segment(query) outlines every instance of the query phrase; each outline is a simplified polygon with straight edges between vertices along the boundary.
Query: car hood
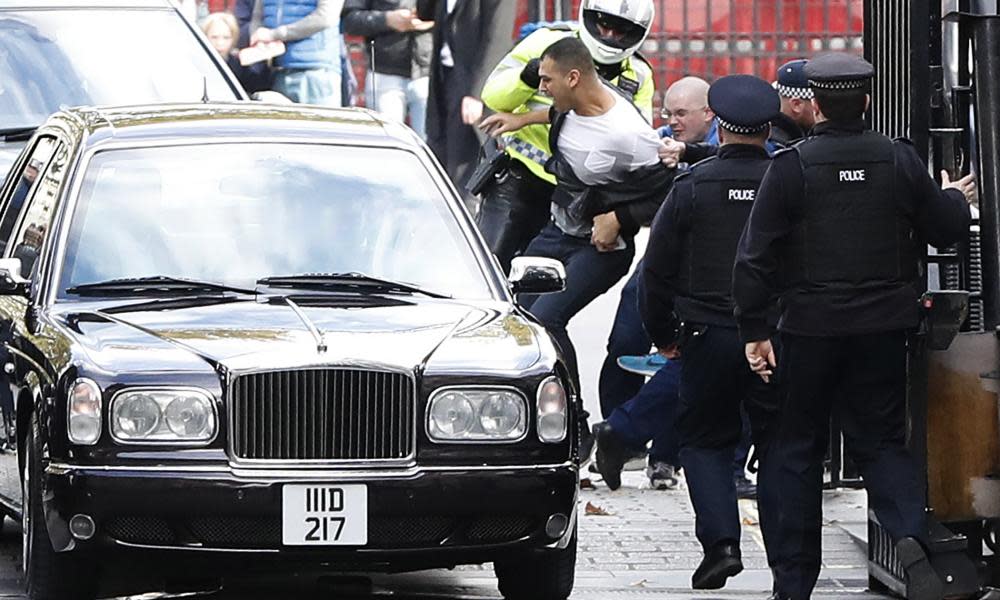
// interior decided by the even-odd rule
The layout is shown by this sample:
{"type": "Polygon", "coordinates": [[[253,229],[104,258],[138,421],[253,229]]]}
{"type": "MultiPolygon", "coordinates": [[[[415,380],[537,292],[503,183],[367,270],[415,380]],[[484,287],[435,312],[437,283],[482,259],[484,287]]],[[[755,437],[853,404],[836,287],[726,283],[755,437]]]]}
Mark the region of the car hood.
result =
{"type": "Polygon", "coordinates": [[[361,366],[410,371],[423,368],[430,372],[452,373],[473,372],[517,373],[529,369],[541,359],[543,338],[549,344],[543,330],[520,315],[511,304],[500,302],[465,302],[442,300],[399,301],[394,299],[360,305],[321,300],[298,304],[304,319],[284,301],[243,301],[165,309],[155,302],[135,306],[101,307],[63,312],[58,318],[69,330],[94,367],[110,373],[216,369],[220,366],[232,371],[297,368],[327,365],[361,366]],[[318,332],[326,349],[321,349],[318,336],[309,329],[311,324],[318,332]]]}

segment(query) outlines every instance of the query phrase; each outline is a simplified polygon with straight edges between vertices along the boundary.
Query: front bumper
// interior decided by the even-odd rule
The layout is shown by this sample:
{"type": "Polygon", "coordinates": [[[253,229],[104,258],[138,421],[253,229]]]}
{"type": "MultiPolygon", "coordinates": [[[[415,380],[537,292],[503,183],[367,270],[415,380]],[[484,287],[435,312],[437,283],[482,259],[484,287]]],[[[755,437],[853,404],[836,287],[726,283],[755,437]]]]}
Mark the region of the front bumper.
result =
{"type": "Polygon", "coordinates": [[[172,554],[177,557],[197,557],[197,565],[215,569],[217,562],[233,561],[242,565],[249,556],[255,561],[313,563],[348,569],[395,571],[486,562],[506,554],[566,545],[574,528],[578,481],[578,469],[571,463],[529,467],[416,468],[395,472],[244,471],[230,466],[181,468],[159,467],[87,467],[53,463],[46,468],[44,503],[49,534],[54,547],[62,551],[94,553],[172,554]],[[368,487],[368,544],[364,546],[282,547],[282,485],[306,483],[344,484],[363,483],[368,487]],[[96,535],[88,541],[76,540],[69,534],[69,519],[78,514],[89,515],[96,524],[96,535]],[[546,533],[546,524],[552,515],[565,515],[571,524],[556,538],[546,533]]]}

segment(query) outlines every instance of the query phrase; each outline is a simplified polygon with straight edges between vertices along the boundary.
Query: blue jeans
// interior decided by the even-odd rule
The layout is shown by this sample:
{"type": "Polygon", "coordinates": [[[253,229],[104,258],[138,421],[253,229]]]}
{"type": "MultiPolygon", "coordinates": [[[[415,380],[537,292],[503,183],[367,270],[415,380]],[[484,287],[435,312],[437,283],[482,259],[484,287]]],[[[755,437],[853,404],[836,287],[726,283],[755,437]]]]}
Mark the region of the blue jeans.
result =
{"type": "Polygon", "coordinates": [[[425,128],[427,104],[429,91],[429,76],[415,79],[395,75],[376,73],[368,70],[365,82],[365,95],[367,107],[391,119],[404,123],[408,114],[410,127],[422,138],[426,137],[425,128]]]}
{"type": "Polygon", "coordinates": [[[644,449],[649,439],[654,441],[649,453],[651,462],[663,462],[678,466],[679,443],[675,427],[676,415],[679,393],[681,362],[670,360],[642,386],[637,394],[617,408],[606,418],[617,436],[627,445],[636,450],[644,449]]]}
{"type": "Polygon", "coordinates": [[[280,92],[296,103],[311,104],[340,107],[342,103],[341,75],[338,69],[284,69],[276,71],[273,86],[274,91],[280,92]]]}
{"type": "Polygon", "coordinates": [[[607,345],[607,354],[600,373],[598,390],[602,415],[606,420],[615,409],[637,395],[644,386],[645,380],[643,376],[625,371],[618,366],[617,359],[622,356],[639,355],[647,355],[653,343],[644,328],[638,304],[639,283],[642,266],[641,260],[623,289],[607,345]]]}
{"type": "Polygon", "coordinates": [[[551,221],[528,246],[524,253],[527,256],[540,256],[560,260],[566,268],[566,287],[563,292],[544,295],[523,295],[520,299],[521,305],[530,312],[544,325],[560,347],[577,390],[579,390],[579,375],[575,350],[567,332],[567,327],[570,320],[591,302],[609,289],[628,273],[635,253],[634,240],[626,239],[626,249],[610,252],[598,252],[588,238],[579,238],[565,234],[551,221]]]}

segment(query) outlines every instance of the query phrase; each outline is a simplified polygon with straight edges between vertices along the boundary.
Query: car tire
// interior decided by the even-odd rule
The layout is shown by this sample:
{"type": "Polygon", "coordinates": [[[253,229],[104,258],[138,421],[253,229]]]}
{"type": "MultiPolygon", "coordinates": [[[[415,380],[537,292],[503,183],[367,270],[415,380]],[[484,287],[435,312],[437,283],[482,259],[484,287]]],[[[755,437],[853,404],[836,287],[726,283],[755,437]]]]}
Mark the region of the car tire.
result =
{"type": "Polygon", "coordinates": [[[577,551],[577,532],[575,528],[567,548],[533,553],[516,558],[497,560],[494,565],[499,591],[506,600],[565,600],[573,592],[577,551]]]}
{"type": "Polygon", "coordinates": [[[69,553],[58,553],[54,551],[45,524],[41,495],[42,468],[40,459],[42,447],[39,422],[36,415],[32,415],[25,447],[25,456],[22,483],[22,545],[23,569],[28,600],[93,600],[97,594],[97,578],[84,560],[69,553]]]}

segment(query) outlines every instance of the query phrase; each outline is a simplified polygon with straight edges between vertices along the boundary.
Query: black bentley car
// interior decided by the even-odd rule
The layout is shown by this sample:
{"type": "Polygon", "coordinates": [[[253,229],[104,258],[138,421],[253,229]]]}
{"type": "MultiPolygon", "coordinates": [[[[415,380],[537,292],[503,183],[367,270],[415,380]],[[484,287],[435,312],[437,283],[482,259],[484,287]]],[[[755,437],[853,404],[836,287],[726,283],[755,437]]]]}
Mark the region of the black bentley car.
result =
{"type": "Polygon", "coordinates": [[[224,576],[253,570],[400,571],[494,561],[500,589],[508,599],[562,599],[571,593],[576,551],[578,406],[550,335],[514,303],[517,294],[559,291],[566,277],[559,262],[521,257],[508,281],[489,254],[441,169],[412,131],[362,111],[211,103],[60,111],[34,134],[0,193],[0,328],[9,393],[3,385],[0,505],[23,524],[24,563],[30,599],[93,598],[102,580],[137,565],[154,565],[171,574],[224,576]]]}

